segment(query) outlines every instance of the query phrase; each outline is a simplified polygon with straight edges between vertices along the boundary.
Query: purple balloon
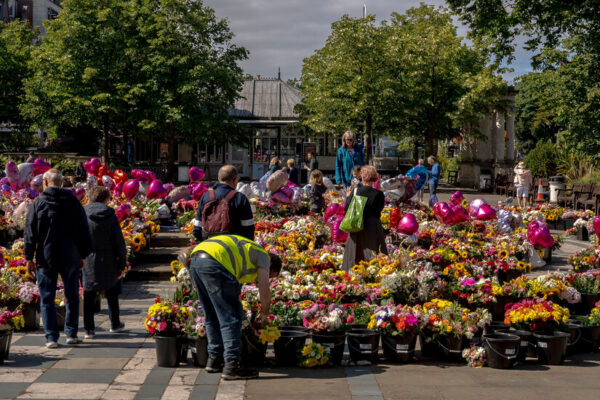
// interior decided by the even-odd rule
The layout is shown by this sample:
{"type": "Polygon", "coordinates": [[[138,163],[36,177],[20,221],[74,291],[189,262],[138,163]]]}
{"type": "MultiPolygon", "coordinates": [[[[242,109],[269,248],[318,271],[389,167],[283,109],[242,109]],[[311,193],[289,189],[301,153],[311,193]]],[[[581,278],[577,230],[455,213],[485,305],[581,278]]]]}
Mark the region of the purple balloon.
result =
{"type": "Polygon", "coordinates": [[[414,235],[418,231],[419,225],[416,218],[413,214],[409,213],[403,216],[398,223],[397,229],[398,231],[407,235],[414,235]]]}
{"type": "Polygon", "coordinates": [[[163,185],[164,189],[168,192],[166,193],[170,193],[174,188],[175,187],[173,183],[168,183],[163,185]]]}
{"type": "Polygon", "coordinates": [[[470,203],[469,208],[469,213],[471,217],[476,217],[478,212],[481,205],[486,204],[485,200],[479,198],[474,200],[473,199],[470,203]]]}

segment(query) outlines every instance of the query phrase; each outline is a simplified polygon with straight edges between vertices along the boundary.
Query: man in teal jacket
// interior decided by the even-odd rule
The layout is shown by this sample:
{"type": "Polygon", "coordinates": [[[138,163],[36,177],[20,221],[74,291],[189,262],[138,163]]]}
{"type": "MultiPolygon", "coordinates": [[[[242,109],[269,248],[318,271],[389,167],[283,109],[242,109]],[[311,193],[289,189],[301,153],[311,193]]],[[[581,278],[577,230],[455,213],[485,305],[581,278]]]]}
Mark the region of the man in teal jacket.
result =
{"type": "Polygon", "coordinates": [[[336,160],[336,168],[335,172],[336,178],[336,183],[342,184],[344,188],[350,186],[353,178],[352,169],[357,165],[362,166],[365,164],[364,159],[364,150],[362,146],[356,143],[355,136],[351,130],[344,133],[342,138],[343,144],[338,150],[336,160]]]}

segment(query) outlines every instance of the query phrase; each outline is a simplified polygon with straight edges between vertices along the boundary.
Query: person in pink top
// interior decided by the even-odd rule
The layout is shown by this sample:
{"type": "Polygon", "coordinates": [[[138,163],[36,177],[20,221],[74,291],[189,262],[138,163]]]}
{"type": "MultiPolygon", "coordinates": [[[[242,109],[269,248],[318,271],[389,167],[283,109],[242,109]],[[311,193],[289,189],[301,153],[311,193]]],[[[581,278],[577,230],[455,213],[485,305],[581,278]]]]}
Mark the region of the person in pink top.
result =
{"type": "Polygon", "coordinates": [[[515,174],[514,182],[516,189],[516,194],[518,205],[522,208],[527,207],[528,203],[529,191],[533,183],[532,175],[530,170],[526,169],[525,163],[522,161],[517,164],[514,170],[515,174]]]}

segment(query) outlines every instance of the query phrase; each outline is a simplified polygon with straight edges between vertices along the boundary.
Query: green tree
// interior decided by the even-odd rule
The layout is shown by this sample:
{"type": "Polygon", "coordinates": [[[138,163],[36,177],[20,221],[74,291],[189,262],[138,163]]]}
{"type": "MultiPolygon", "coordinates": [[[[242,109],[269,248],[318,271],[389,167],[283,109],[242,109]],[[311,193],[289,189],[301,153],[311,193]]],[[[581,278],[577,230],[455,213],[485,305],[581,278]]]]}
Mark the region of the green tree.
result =
{"type": "Polygon", "coordinates": [[[33,42],[38,34],[24,22],[16,21],[8,24],[0,24],[0,124],[4,124],[13,131],[9,134],[3,134],[2,142],[4,151],[11,150],[21,150],[21,147],[32,144],[32,135],[28,128],[28,122],[20,115],[19,108],[23,94],[23,80],[30,76],[31,71],[28,65],[33,47],[33,42]]]}
{"type": "Polygon", "coordinates": [[[538,141],[536,145],[524,159],[526,166],[532,173],[534,177],[549,177],[556,174],[558,166],[560,161],[559,157],[558,150],[555,144],[548,140],[549,141],[538,141]]]}

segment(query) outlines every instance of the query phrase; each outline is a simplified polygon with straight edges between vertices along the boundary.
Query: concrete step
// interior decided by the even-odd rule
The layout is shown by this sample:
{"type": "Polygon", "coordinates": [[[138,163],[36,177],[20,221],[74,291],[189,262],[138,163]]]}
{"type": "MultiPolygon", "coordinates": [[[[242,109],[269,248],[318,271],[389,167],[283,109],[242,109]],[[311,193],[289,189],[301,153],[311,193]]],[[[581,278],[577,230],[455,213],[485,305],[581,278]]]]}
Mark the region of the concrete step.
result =
{"type": "Polygon", "coordinates": [[[134,266],[131,271],[127,274],[126,279],[128,281],[169,281],[172,275],[172,271],[169,264],[161,263],[144,263],[146,264],[138,265],[134,266]]]}
{"type": "Polygon", "coordinates": [[[190,242],[189,238],[184,234],[180,232],[160,232],[152,236],[151,243],[151,247],[155,248],[168,247],[187,247],[190,242]]]}
{"type": "Polygon", "coordinates": [[[142,266],[146,264],[160,263],[170,265],[171,261],[175,260],[182,253],[186,251],[186,247],[175,246],[173,247],[159,247],[147,249],[142,252],[134,259],[134,264],[137,266],[142,266]]]}

